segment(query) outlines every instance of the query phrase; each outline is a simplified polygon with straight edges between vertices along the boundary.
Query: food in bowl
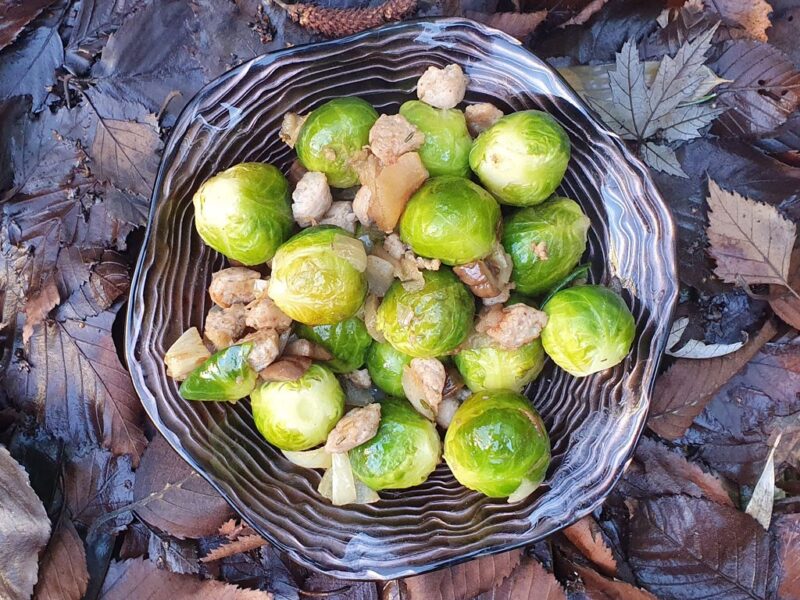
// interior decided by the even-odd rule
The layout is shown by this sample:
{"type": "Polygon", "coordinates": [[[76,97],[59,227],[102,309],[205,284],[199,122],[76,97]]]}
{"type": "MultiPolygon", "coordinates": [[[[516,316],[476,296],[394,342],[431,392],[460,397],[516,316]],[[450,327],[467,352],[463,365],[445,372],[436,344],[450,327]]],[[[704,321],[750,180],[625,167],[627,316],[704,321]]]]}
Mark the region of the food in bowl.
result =
{"type": "Polygon", "coordinates": [[[570,373],[580,377],[619,364],[630,351],[635,329],[632,315],[620,295],[602,286],[574,285],[577,265],[585,251],[589,220],[574,200],[554,195],[569,162],[569,138],[559,123],[544,112],[528,111],[506,115],[488,102],[462,107],[468,80],[458,65],[429,68],[418,81],[417,97],[403,104],[398,115],[380,115],[361,98],[335,98],[306,115],[286,114],[280,138],[297,151],[294,187],[275,167],[250,163],[233,166],[203,183],[195,197],[197,230],[205,242],[231,260],[232,265],[214,274],[208,291],[213,304],[202,330],[187,330],[164,355],[168,375],[182,383],[179,392],[186,400],[236,402],[249,396],[255,425],[264,438],[300,468],[324,469],[318,491],[336,505],[378,501],[380,491],[412,487],[423,483],[444,459],[459,483],[487,495],[517,503],[535,491],[546,476],[551,451],[545,423],[521,392],[538,377],[548,356],[570,373]]]}

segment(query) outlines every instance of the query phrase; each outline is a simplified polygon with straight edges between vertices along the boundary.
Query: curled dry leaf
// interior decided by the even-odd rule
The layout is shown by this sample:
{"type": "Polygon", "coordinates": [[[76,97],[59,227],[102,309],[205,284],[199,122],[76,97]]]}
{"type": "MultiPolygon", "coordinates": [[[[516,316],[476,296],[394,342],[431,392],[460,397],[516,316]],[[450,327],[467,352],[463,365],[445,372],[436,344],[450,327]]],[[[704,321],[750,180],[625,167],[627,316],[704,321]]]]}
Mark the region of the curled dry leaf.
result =
{"type": "Polygon", "coordinates": [[[478,12],[467,12],[466,16],[471,19],[477,21],[504,32],[519,40],[524,41],[530,34],[534,32],[547,16],[548,10],[540,10],[535,12],[527,13],[512,12],[487,14],[478,12]]]}
{"type": "Polygon", "coordinates": [[[28,474],[14,459],[4,446],[0,446],[0,540],[0,598],[30,598],[37,580],[39,552],[44,548],[50,535],[50,523],[42,503],[31,488],[28,474]]]}
{"type": "Polygon", "coordinates": [[[588,559],[597,566],[600,571],[610,576],[617,575],[617,563],[610,548],[606,542],[599,526],[591,515],[587,515],[563,531],[564,536],[588,559]]]}
{"type": "Polygon", "coordinates": [[[265,539],[256,534],[252,534],[239,537],[234,540],[226,542],[214,549],[205,556],[200,559],[200,562],[205,563],[216,561],[225,558],[244,552],[247,552],[262,547],[268,543],[265,539]]]}
{"type": "Polygon", "coordinates": [[[608,0],[591,0],[574,16],[559,26],[561,28],[573,25],[582,25],[585,23],[605,5],[608,0]]]}

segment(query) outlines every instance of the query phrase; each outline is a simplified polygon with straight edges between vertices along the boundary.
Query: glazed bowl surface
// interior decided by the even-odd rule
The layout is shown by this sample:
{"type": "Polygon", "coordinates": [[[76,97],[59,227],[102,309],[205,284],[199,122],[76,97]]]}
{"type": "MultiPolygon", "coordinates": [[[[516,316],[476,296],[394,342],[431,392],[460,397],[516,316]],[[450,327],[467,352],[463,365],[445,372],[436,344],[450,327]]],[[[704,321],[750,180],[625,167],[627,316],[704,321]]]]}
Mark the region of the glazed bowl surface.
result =
{"type": "Polygon", "coordinates": [[[642,164],[600,122],[554,70],[507,35],[467,20],[446,19],[393,24],[340,40],[282,50],[247,62],[210,83],[189,103],[176,124],[164,152],[153,194],[146,237],[133,281],[127,320],[126,353],[135,387],[151,420],[175,450],[218,490],[249,525],[296,561],[344,579],[388,579],[420,573],[484,554],[500,552],[533,542],[565,527],[601,504],[627,465],[645,422],[651,391],[677,295],[673,223],[668,210],[642,164]],[[164,369],[164,351],[190,326],[201,328],[211,302],[206,292],[212,273],[226,265],[224,258],[203,244],[194,228],[192,195],[206,178],[239,162],[269,162],[286,171],[295,155],[277,136],[284,112],[305,113],[333,97],[358,95],[382,112],[395,113],[401,103],[414,97],[415,81],[429,65],[461,64],[470,79],[466,102],[491,101],[506,112],[535,108],[551,113],[569,133],[573,159],[558,193],[577,199],[592,222],[588,251],[591,281],[619,288],[637,320],[637,334],[631,353],[618,367],[578,380],[549,364],[526,394],[544,418],[552,439],[553,459],[545,482],[537,493],[514,505],[460,487],[443,463],[421,487],[382,493],[378,504],[334,507],[317,493],[320,473],[295,466],[261,437],[254,425],[248,400],[236,404],[184,401],[164,369]]]}

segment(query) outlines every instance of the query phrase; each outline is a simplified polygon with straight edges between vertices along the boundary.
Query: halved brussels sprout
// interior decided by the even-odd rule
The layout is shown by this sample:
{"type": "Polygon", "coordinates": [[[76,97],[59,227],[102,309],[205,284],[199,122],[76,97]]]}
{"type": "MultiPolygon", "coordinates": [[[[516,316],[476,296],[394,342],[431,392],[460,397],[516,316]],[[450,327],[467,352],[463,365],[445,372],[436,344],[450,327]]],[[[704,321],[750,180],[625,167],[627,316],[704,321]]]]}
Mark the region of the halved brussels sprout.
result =
{"type": "Polygon", "coordinates": [[[270,297],[283,312],[295,320],[308,325],[335,324],[354,315],[362,305],[367,293],[366,264],[366,253],[361,242],[339,227],[325,225],[306,229],[293,237],[280,248],[273,259],[269,291],[270,297]],[[361,251],[360,256],[354,256],[359,246],[361,251]]]}
{"type": "Polygon", "coordinates": [[[544,201],[556,190],[566,171],[570,156],[570,141],[565,131],[551,115],[537,110],[528,110],[507,115],[477,137],[474,142],[470,154],[470,165],[484,186],[505,204],[521,206],[531,206],[544,201]]]}
{"type": "Polygon", "coordinates": [[[256,265],[264,263],[271,259],[280,245],[290,236],[293,224],[288,181],[276,167],[259,163],[242,163],[219,173],[205,181],[194,195],[195,225],[200,236],[207,245],[229,258],[245,265],[256,265]]]}
{"type": "Polygon", "coordinates": [[[402,382],[403,367],[411,363],[412,357],[397,350],[389,343],[374,342],[368,351],[366,360],[368,371],[373,382],[376,386],[388,395],[405,398],[402,382]]]}
{"type": "MultiPolygon", "coordinates": [[[[524,396],[508,390],[478,392],[466,400],[457,410],[446,433],[444,444],[445,460],[456,478],[462,485],[491,497],[509,497],[522,487],[530,494],[544,478],[550,461],[550,443],[543,421],[524,396]]],[[[515,500],[522,499],[516,493],[515,500]]]]}
{"type": "Polygon", "coordinates": [[[399,113],[425,134],[425,140],[418,152],[423,163],[431,176],[448,175],[467,176],[469,172],[469,156],[472,143],[472,139],[468,131],[464,114],[459,109],[438,109],[420,101],[414,100],[405,102],[400,108],[399,113]]]}
{"type": "Polygon", "coordinates": [[[378,432],[372,439],[349,451],[351,465],[356,477],[373,490],[400,489],[416,486],[424,482],[440,461],[441,453],[441,440],[434,424],[420,414],[405,400],[393,398],[387,398],[381,402],[381,418],[378,432]]]}
{"type": "Polygon", "coordinates": [[[363,321],[357,317],[352,317],[333,325],[319,325],[311,327],[299,323],[295,328],[295,333],[300,337],[315,342],[333,354],[334,358],[325,362],[325,365],[335,373],[348,373],[360,368],[365,363],[367,351],[373,341],[363,321]]]}
{"type": "Polygon", "coordinates": [[[454,362],[468,388],[474,392],[502,389],[520,391],[538,376],[542,370],[545,362],[545,355],[540,338],[536,339],[514,350],[508,350],[493,342],[490,337],[474,334],[467,347],[454,356],[454,362]]]}
{"type": "Polygon", "coordinates": [[[179,392],[182,397],[189,400],[228,401],[236,401],[248,395],[255,387],[258,374],[247,362],[247,358],[252,348],[252,343],[244,343],[239,345],[231,346],[214,354],[196,369],[192,371],[180,387],[179,392]]]}
{"type": "Polygon", "coordinates": [[[376,325],[387,341],[396,349],[413,357],[431,358],[446,354],[458,346],[468,336],[474,316],[474,299],[462,282],[447,268],[443,267],[438,271],[423,271],[424,285],[420,290],[409,291],[398,281],[392,284],[377,311],[376,325]]]}
{"type": "Polygon", "coordinates": [[[346,188],[355,185],[359,179],[351,164],[352,157],[369,143],[369,132],[378,117],[378,113],[369,103],[357,97],[347,97],[330,100],[309,114],[300,131],[295,147],[299,159],[307,170],[325,173],[329,185],[338,188],[346,188]]]}
{"type": "Polygon", "coordinates": [[[542,308],[549,318],[541,336],[544,350],[558,366],[576,377],[581,377],[613,367],[623,360],[630,350],[635,334],[635,320],[628,307],[619,295],[605,287],[597,285],[582,285],[564,289],[552,296],[542,308]]]}
{"type": "Polygon", "coordinates": [[[319,364],[313,364],[302,377],[293,381],[276,381],[266,383],[251,393],[251,403],[255,425],[267,441],[282,450],[297,451],[307,450],[325,442],[329,433],[343,415],[345,396],[338,381],[331,371],[319,364]]]}
{"type": "Polygon", "coordinates": [[[562,197],[554,197],[540,205],[521,209],[506,220],[501,243],[512,258],[513,264],[512,278],[519,292],[530,295],[542,294],[554,286],[571,272],[585,251],[590,221],[575,201],[562,197]]]}
{"type": "Polygon", "coordinates": [[[418,255],[429,258],[437,258],[449,265],[460,265],[480,259],[488,255],[496,242],[500,213],[499,205],[490,194],[471,181],[462,177],[443,176],[428,180],[410,199],[400,220],[399,227],[400,238],[418,255]]]}

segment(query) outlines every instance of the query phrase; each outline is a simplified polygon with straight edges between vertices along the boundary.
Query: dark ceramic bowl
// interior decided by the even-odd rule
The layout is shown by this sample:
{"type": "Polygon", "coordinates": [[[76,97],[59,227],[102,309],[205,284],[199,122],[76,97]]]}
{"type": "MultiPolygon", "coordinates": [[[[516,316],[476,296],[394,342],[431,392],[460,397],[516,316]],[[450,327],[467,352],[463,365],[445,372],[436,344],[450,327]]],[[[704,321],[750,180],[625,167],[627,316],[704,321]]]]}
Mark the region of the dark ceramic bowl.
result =
{"type": "Polygon", "coordinates": [[[600,505],[626,466],[645,422],[651,390],[677,295],[673,223],[646,170],[551,68],[507,35],[467,20],[450,19],[391,25],[340,40],[283,50],[245,63],[205,87],[184,110],[167,143],[154,191],[146,238],[134,278],[127,324],[127,357],[134,384],[152,421],[176,451],[212,484],[256,531],[300,563],[341,578],[382,579],[416,574],[484,554],[500,552],[534,542],[566,526],[600,505]],[[466,101],[491,101],[507,112],[536,108],[550,112],[570,134],[573,150],[570,166],[559,192],[577,200],[592,220],[589,247],[592,281],[619,285],[637,320],[637,337],[630,355],[619,366],[583,379],[572,378],[550,364],[527,393],[547,424],[553,444],[553,460],[542,491],[514,505],[460,487],[443,463],[423,486],[384,494],[377,504],[334,507],[316,492],[319,473],[294,466],[258,434],[247,401],[236,404],[191,402],[180,399],[176,384],[166,375],[162,360],[166,349],[189,326],[201,326],[211,303],[206,291],[212,273],[225,265],[223,258],[202,243],[193,225],[192,195],[205,178],[243,161],[263,161],[287,169],[294,155],[277,137],[284,112],[306,113],[330,98],[358,94],[384,112],[396,112],[401,102],[413,98],[415,82],[428,65],[461,64],[471,80],[466,101]]]}

